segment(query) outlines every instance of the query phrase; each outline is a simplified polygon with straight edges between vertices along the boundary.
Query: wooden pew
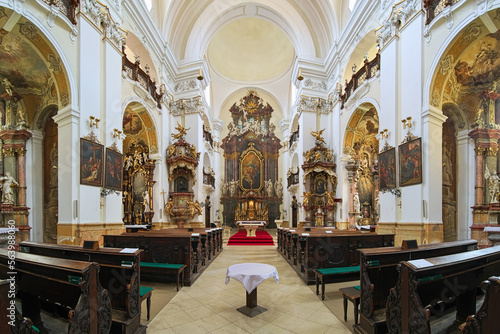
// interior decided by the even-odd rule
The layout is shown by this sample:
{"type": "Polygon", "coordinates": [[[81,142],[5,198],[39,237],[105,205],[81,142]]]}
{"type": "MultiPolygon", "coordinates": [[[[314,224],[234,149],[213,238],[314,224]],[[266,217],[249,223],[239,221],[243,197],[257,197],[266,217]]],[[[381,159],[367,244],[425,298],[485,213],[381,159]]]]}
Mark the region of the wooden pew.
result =
{"type": "Polygon", "coordinates": [[[121,248],[112,248],[106,247],[95,250],[89,249],[85,249],[81,246],[48,244],[48,243],[27,242],[25,241],[20,243],[20,248],[22,252],[33,254],[80,261],[97,262],[100,267],[100,271],[99,276],[101,285],[110,292],[113,312],[113,321],[111,333],[135,333],[146,329],[140,323],[141,312],[140,293],[140,254],[143,250],[138,250],[127,253],[123,253],[121,248]]]}
{"type": "Polygon", "coordinates": [[[205,266],[215,259],[222,249],[222,229],[218,228],[214,229],[198,228],[173,228],[167,229],[144,231],[139,233],[152,234],[185,234],[190,236],[193,233],[200,233],[200,242],[201,250],[199,259],[201,267],[205,266]]]}
{"type": "Polygon", "coordinates": [[[499,332],[500,326],[500,318],[496,313],[500,308],[500,277],[494,276],[481,283],[481,288],[485,297],[482,305],[476,314],[469,316],[466,322],[460,328],[462,333],[475,334],[494,334],[499,332]]]}
{"type": "Polygon", "coordinates": [[[303,280],[308,284],[315,284],[316,280],[315,269],[324,268],[359,266],[359,256],[357,250],[361,248],[391,246],[393,246],[394,240],[394,234],[387,234],[365,233],[354,231],[336,231],[331,233],[319,234],[308,232],[308,236],[301,233],[298,241],[300,249],[302,261],[298,261],[296,265],[290,261],[292,267],[303,280]]]}
{"type": "Polygon", "coordinates": [[[456,324],[465,321],[468,316],[476,313],[476,299],[477,289],[482,281],[500,272],[500,246],[444,256],[402,262],[400,269],[400,275],[396,284],[390,291],[386,308],[386,321],[389,332],[406,333],[432,333],[450,330],[450,324],[443,319],[439,321],[430,321],[442,316],[444,311],[456,306],[456,314],[449,322],[456,324]]]}
{"type": "Polygon", "coordinates": [[[70,320],[68,329],[68,333],[110,333],[112,321],[112,313],[110,297],[108,291],[99,284],[99,265],[95,263],[54,258],[17,252],[10,252],[6,250],[0,249],[0,278],[6,278],[15,277],[15,282],[22,296],[22,302],[23,316],[30,318],[37,327],[42,328],[38,298],[45,299],[70,308],[68,316],[70,320]],[[15,268],[10,266],[13,258],[15,262],[15,268]]]}
{"type": "Polygon", "coordinates": [[[354,326],[355,333],[386,333],[387,329],[385,319],[385,308],[390,289],[395,286],[399,275],[397,267],[401,261],[405,261],[424,258],[440,256],[464,252],[477,249],[477,240],[465,240],[460,241],[418,245],[418,249],[403,249],[399,246],[395,247],[387,247],[360,249],[360,289],[361,293],[360,308],[361,315],[359,324],[354,326]]]}
{"type": "MultiPolygon", "coordinates": [[[[127,248],[139,248],[145,251],[141,253],[140,259],[141,263],[146,262],[152,263],[179,264],[188,266],[184,272],[183,284],[189,286],[197,279],[202,271],[200,268],[199,254],[201,253],[200,238],[189,234],[181,233],[173,234],[151,233],[147,232],[141,233],[124,233],[120,235],[104,235],[104,247],[127,248]]],[[[141,280],[165,281],[169,278],[165,274],[169,274],[173,271],[168,268],[163,269],[158,267],[143,267],[141,269],[141,280]]]]}

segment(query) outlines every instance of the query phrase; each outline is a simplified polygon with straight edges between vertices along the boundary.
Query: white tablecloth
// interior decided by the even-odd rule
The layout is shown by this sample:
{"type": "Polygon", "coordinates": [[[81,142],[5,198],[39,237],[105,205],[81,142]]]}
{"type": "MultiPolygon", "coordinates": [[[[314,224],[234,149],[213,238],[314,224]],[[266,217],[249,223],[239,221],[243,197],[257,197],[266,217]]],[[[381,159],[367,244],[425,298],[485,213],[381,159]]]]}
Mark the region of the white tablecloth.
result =
{"type": "Polygon", "coordinates": [[[279,278],[277,270],[275,267],[267,264],[255,263],[243,263],[241,264],[236,264],[231,266],[227,269],[226,280],[226,284],[228,284],[231,278],[240,281],[244,287],[249,294],[261,283],[272,276],[279,285],[279,278]]]}

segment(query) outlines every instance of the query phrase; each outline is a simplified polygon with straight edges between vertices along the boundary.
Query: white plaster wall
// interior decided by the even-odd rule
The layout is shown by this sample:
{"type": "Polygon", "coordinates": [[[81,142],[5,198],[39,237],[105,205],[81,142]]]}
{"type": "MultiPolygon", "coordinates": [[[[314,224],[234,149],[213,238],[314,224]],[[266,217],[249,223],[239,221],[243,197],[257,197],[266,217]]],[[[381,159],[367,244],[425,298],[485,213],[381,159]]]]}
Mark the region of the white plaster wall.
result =
{"type": "MultiPolygon", "coordinates": [[[[89,122],[89,116],[93,116],[102,120],[105,115],[103,91],[103,79],[101,76],[103,58],[101,36],[100,32],[86,20],[80,20],[79,75],[80,101],[80,132],[82,137],[86,136],[90,131],[89,122]]],[[[100,192],[100,188],[91,186],[79,185],[79,192],[80,201],[79,205],[80,223],[93,223],[101,221],[100,192]]],[[[104,141],[104,128],[101,123],[99,129],[93,131],[103,144],[104,141]]],[[[60,194],[60,197],[65,195],[60,194]]]]}

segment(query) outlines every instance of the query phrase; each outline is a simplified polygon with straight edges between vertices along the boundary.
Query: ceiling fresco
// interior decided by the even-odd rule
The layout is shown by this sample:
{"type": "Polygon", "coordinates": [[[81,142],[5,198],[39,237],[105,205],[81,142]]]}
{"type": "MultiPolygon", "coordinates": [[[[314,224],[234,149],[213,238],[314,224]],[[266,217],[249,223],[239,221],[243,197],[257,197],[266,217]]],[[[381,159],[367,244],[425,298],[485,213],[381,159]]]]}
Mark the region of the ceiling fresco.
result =
{"type": "Polygon", "coordinates": [[[153,122],[150,116],[144,107],[137,103],[132,103],[127,106],[123,116],[123,132],[126,136],[126,137],[123,143],[123,152],[127,152],[128,147],[133,143],[139,142],[148,146],[150,154],[158,153],[158,144],[156,130],[153,122]]]}
{"type": "MultiPolygon", "coordinates": [[[[476,19],[460,32],[440,60],[431,88],[430,104],[441,109],[450,104],[457,106],[468,118],[470,123],[472,123],[481,100],[480,95],[485,90],[499,90],[496,83],[500,75],[500,31],[492,32],[485,27],[481,19],[476,19]]],[[[500,27],[500,9],[487,14],[496,27],[500,27]]]]}
{"type": "MultiPolygon", "coordinates": [[[[0,95],[5,93],[5,87],[11,87],[16,93],[20,95],[27,111],[27,122],[32,128],[34,118],[41,119],[37,115],[54,105],[61,108],[70,103],[69,88],[66,74],[59,56],[34,24],[22,17],[10,32],[0,28],[0,95]]],[[[0,7],[0,27],[4,26],[12,12],[5,8],[0,7]]],[[[43,126],[37,123],[38,127],[43,126]]]]}
{"type": "Polygon", "coordinates": [[[379,150],[378,146],[379,144],[376,135],[378,134],[379,126],[379,120],[378,115],[375,109],[371,104],[367,106],[361,106],[353,113],[346,129],[344,145],[344,153],[358,156],[361,151],[368,151],[370,155],[377,156],[379,150]]]}

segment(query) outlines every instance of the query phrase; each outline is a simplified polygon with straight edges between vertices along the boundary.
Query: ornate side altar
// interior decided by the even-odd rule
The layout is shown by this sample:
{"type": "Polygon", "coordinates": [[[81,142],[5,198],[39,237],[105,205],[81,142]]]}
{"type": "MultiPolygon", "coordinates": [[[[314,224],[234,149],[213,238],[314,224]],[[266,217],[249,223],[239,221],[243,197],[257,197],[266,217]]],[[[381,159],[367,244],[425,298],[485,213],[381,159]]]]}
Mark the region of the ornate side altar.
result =
{"type": "Polygon", "coordinates": [[[139,142],[135,142],[130,144],[125,154],[124,161],[123,186],[124,217],[123,220],[125,225],[145,225],[150,227],[152,224],[152,219],[154,215],[153,206],[153,186],[155,182],[153,179],[155,166],[154,161],[149,158],[149,149],[147,145],[139,142]]]}
{"type": "Polygon", "coordinates": [[[179,133],[171,135],[176,142],[168,146],[167,151],[167,162],[169,178],[169,191],[168,200],[165,206],[165,213],[176,223],[178,227],[183,227],[186,222],[203,213],[199,202],[194,200],[194,195],[192,188],[196,181],[196,168],[198,164],[200,153],[197,152],[195,146],[186,142],[184,138],[188,130],[178,123],[177,129],[179,133]]]}
{"type": "Polygon", "coordinates": [[[334,157],[333,150],[326,148],[324,139],[321,135],[324,129],[316,132],[311,130],[311,133],[316,139],[314,147],[304,153],[305,162],[302,166],[304,173],[304,184],[305,188],[303,204],[306,214],[306,224],[314,226],[334,226],[336,206],[335,195],[337,184],[337,176],[335,172],[336,165],[333,161],[334,157]]]}

